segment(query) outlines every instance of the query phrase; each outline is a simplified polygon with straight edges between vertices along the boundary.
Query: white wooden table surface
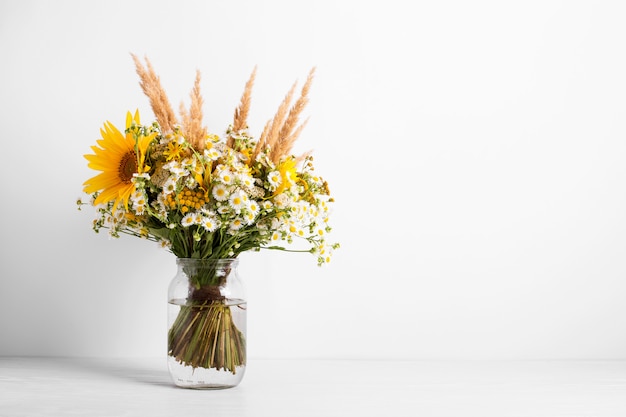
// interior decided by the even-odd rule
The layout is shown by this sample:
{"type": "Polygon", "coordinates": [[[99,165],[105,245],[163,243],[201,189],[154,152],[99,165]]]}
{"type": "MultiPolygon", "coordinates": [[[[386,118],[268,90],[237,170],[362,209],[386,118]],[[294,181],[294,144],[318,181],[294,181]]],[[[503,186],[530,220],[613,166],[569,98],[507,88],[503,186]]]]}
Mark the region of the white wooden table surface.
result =
{"type": "Polygon", "coordinates": [[[39,416],[149,416],[259,416],[263,417],[298,416],[405,416],[418,417],[441,416],[498,416],[568,416],[611,417],[626,416],[626,361],[532,361],[528,362],[462,361],[420,362],[297,360],[250,360],[242,383],[232,390],[200,391],[176,388],[171,383],[167,371],[165,358],[103,359],[15,358],[0,356],[0,417],[39,416]]]}

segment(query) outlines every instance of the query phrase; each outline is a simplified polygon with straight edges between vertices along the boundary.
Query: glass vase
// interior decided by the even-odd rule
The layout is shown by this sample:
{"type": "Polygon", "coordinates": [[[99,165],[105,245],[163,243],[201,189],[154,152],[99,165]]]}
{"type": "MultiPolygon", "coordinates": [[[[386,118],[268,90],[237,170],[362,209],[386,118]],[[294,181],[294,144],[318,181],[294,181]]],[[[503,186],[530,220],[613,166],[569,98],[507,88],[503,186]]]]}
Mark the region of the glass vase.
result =
{"type": "Polygon", "coordinates": [[[168,293],[168,368],[174,384],[180,387],[202,389],[216,389],[233,387],[239,384],[243,377],[246,366],[246,300],[243,284],[238,274],[238,259],[205,260],[177,258],[177,273],[170,283],[168,293]]]}

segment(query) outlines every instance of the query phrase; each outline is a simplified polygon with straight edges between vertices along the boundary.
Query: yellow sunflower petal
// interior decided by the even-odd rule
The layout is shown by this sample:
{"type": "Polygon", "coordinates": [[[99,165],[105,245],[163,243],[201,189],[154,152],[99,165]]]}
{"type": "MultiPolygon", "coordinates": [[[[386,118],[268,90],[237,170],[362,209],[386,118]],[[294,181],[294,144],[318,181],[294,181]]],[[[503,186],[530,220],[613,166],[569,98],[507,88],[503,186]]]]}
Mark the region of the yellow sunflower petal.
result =
{"type": "MultiPolygon", "coordinates": [[[[97,145],[91,147],[93,154],[83,155],[88,162],[88,167],[102,172],[84,182],[84,191],[88,193],[100,192],[94,204],[105,204],[113,201],[115,209],[122,201],[127,209],[131,193],[136,189],[132,181],[133,174],[140,172],[146,172],[143,166],[147,149],[155,135],[140,139],[135,149],[135,141],[132,134],[124,135],[111,122],[106,121],[101,129],[101,139],[96,141],[97,145]]],[[[137,110],[134,119],[129,111],[126,119],[127,125],[133,121],[139,123],[139,114],[137,110]]]]}

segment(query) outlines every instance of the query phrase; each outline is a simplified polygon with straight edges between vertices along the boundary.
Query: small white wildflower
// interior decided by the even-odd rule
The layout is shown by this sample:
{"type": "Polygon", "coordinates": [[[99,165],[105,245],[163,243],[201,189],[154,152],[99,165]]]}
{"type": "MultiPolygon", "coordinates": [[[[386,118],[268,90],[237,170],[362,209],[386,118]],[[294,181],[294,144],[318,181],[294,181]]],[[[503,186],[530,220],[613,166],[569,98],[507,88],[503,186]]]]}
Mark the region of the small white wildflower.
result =
{"type": "Polygon", "coordinates": [[[247,225],[252,225],[254,222],[256,218],[256,214],[252,212],[248,211],[243,215],[247,225]]]}
{"type": "MultiPolygon", "coordinates": [[[[122,222],[125,218],[126,214],[125,210],[119,209],[113,215],[114,221],[118,222],[122,222]]],[[[124,205],[120,206],[123,207],[123,206],[124,205]]]]}
{"type": "Polygon", "coordinates": [[[204,156],[209,160],[214,161],[220,158],[221,156],[220,152],[214,147],[207,149],[204,152],[204,156]]]}
{"type": "Polygon", "coordinates": [[[214,198],[218,201],[224,201],[228,199],[229,195],[229,193],[227,187],[222,184],[217,184],[213,187],[212,192],[212,194],[214,198]]]}
{"type": "Polygon", "coordinates": [[[187,227],[189,227],[195,224],[196,220],[196,215],[193,213],[189,213],[183,217],[181,221],[182,226],[187,227]]]}
{"type": "Polygon", "coordinates": [[[228,185],[232,184],[234,180],[234,176],[230,169],[226,168],[226,169],[221,170],[218,175],[218,176],[223,183],[228,185]]]}
{"type": "Polygon", "coordinates": [[[286,225],[285,223],[277,218],[273,218],[271,222],[271,229],[275,230],[279,230],[283,229],[286,225]]]}
{"type": "Polygon", "coordinates": [[[173,177],[169,177],[166,181],[163,186],[163,194],[166,195],[170,194],[176,191],[176,179],[173,177]]]}
{"type": "Polygon", "coordinates": [[[138,190],[136,190],[130,195],[131,200],[136,200],[140,198],[143,198],[144,195],[142,191],[138,190]]]}
{"type": "Polygon", "coordinates": [[[257,215],[260,211],[260,207],[258,203],[254,200],[249,200],[247,204],[247,210],[255,215],[257,215]]]}
{"type": "Polygon", "coordinates": [[[188,173],[182,166],[178,161],[171,161],[171,162],[165,165],[164,164],[164,169],[166,169],[171,173],[173,174],[176,179],[177,179],[188,174],[188,173]]]}
{"type": "Polygon", "coordinates": [[[229,204],[238,215],[246,205],[248,198],[246,194],[241,190],[237,190],[236,192],[232,193],[229,199],[229,204]]]}
{"type": "Polygon", "coordinates": [[[187,176],[184,181],[184,186],[192,190],[196,188],[198,184],[194,178],[190,176],[187,176]]]}
{"type": "Polygon", "coordinates": [[[214,232],[217,228],[219,224],[217,219],[213,217],[202,217],[200,224],[201,224],[204,229],[210,232],[214,232]]]}
{"type": "Polygon", "coordinates": [[[150,180],[150,175],[147,173],[134,173],[133,176],[133,180],[131,181],[135,181],[137,179],[141,179],[150,180]]]}
{"type": "Polygon", "coordinates": [[[234,218],[230,223],[229,228],[231,231],[235,231],[241,229],[241,226],[242,228],[244,224],[243,221],[239,218],[234,218]]]}
{"type": "Polygon", "coordinates": [[[254,184],[254,180],[250,174],[244,172],[244,173],[239,174],[239,178],[238,179],[240,184],[245,188],[251,188],[254,184]]]}
{"type": "Polygon", "coordinates": [[[282,177],[279,171],[273,171],[268,174],[268,181],[272,187],[274,189],[275,189],[281,185],[282,181],[282,177]]]}

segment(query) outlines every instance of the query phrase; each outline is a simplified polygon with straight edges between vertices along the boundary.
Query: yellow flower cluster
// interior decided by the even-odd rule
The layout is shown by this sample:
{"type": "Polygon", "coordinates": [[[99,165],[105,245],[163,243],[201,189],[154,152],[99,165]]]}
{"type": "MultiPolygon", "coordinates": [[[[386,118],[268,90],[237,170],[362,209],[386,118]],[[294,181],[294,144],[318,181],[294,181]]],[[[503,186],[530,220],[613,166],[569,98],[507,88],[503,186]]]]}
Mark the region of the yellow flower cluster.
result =
{"type": "Polygon", "coordinates": [[[183,214],[184,214],[190,211],[199,210],[207,201],[208,195],[202,190],[192,190],[186,187],[174,196],[172,194],[168,194],[164,203],[171,209],[175,209],[178,207],[183,214]]]}

